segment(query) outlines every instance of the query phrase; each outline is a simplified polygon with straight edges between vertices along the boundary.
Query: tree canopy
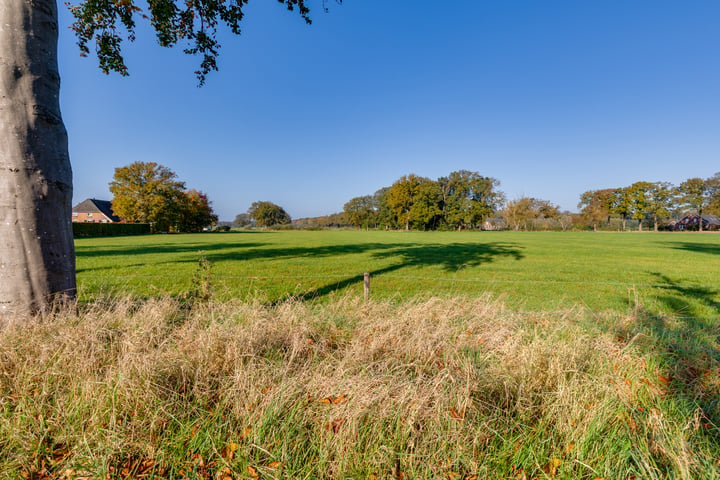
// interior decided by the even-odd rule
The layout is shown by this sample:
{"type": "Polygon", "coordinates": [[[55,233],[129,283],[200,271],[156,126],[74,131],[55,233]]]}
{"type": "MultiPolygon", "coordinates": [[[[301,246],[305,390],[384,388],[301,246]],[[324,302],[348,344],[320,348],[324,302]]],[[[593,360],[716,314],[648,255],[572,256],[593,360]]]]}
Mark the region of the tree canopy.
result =
{"type": "Polygon", "coordinates": [[[217,223],[219,217],[214,213],[210,201],[205,193],[192,189],[185,192],[180,205],[179,219],[176,227],[179,232],[198,232],[217,223]]]}
{"type": "Polygon", "coordinates": [[[344,206],[345,219],[352,225],[359,227],[369,228],[370,225],[376,221],[377,213],[377,201],[373,196],[367,195],[365,196],[355,197],[348,201],[344,206]]]}
{"type": "Polygon", "coordinates": [[[186,183],[177,180],[177,175],[168,168],[153,162],[134,162],[127,166],[116,168],[113,180],[109,183],[110,191],[113,195],[112,206],[114,213],[126,221],[137,223],[150,223],[156,231],[166,230],[178,220],[178,213],[186,183]]]}
{"type": "MultiPolygon", "coordinates": [[[[218,28],[225,27],[236,36],[241,34],[240,24],[244,16],[244,9],[250,0],[147,0],[146,5],[137,0],[85,0],[75,4],[67,2],[75,20],[72,27],[77,36],[81,54],[88,55],[93,42],[100,69],[107,74],[112,71],[128,76],[128,70],[122,52],[123,41],[135,41],[135,32],[138,20],[148,21],[154,30],[159,44],[166,47],[182,44],[184,53],[201,57],[199,68],[195,72],[201,85],[205,82],[206,75],[212,71],[218,70],[217,61],[219,53],[218,28]]],[[[277,0],[289,10],[297,12],[310,25],[309,9],[305,0],[277,0]]]]}
{"type": "Polygon", "coordinates": [[[280,206],[268,201],[259,201],[252,204],[247,213],[250,218],[254,221],[255,225],[263,227],[269,227],[277,225],[285,225],[291,223],[291,216],[280,206]]]}
{"type": "Polygon", "coordinates": [[[185,183],[177,180],[177,175],[168,168],[153,162],[135,162],[127,166],[116,168],[113,180],[110,184],[110,190],[113,195],[112,206],[114,213],[126,221],[151,224],[153,231],[172,231],[194,232],[217,222],[217,217],[214,213],[207,195],[195,190],[185,191],[185,183]]]}

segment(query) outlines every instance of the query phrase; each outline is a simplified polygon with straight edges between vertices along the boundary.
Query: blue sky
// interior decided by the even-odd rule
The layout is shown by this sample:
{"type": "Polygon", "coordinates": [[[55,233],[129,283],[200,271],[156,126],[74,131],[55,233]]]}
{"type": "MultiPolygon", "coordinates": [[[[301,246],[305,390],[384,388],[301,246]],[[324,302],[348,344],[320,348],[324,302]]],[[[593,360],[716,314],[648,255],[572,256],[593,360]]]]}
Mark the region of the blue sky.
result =
{"type": "Polygon", "coordinates": [[[443,0],[345,0],[341,7],[329,0],[330,13],[323,13],[320,0],[312,2],[312,26],[273,0],[252,0],[247,11],[241,37],[224,33],[218,72],[212,73],[201,89],[193,73],[200,62],[179,49],[160,48],[148,28],[139,28],[137,41],[124,49],[131,77],[101,74],[95,58],[79,58],[67,11],[61,4],[60,72],[62,77],[61,106],[69,137],[75,187],[74,204],[88,197],[110,199],[108,185],[116,168],[137,161],[154,161],[172,169],[187,186],[207,193],[221,220],[231,220],[259,199],[280,204],[295,218],[339,212],[351,197],[370,194],[410,172],[435,179],[461,168],[496,178],[509,199],[527,195],[548,200],[575,212],[580,194],[585,190],[629,185],[638,180],[680,182],[692,176],[707,177],[720,170],[720,3],[716,0],[443,0]]]}

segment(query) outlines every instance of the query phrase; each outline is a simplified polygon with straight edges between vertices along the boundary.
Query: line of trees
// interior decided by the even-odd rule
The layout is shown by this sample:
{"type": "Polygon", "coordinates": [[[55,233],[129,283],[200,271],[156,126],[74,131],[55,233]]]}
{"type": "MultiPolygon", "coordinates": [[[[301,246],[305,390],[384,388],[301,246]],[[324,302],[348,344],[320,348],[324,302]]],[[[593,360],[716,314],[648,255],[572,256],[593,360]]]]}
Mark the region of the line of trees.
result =
{"type": "Polygon", "coordinates": [[[480,228],[486,220],[492,216],[504,201],[504,194],[497,189],[499,182],[495,179],[483,176],[476,172],[461,170],[435,180],[411,174],[403,176],[390,186],[378,190],[375,194],[353,198],[344,205],[345,220],[351,225],[363,228],[412,229],[424,230],[453,229],[459,230],[480,228]]]}
{"type": "MultiPolygon", "coordinates": [[[[650,223],[656,232],[663,222],[686,213],[701,215],[708,213],[720,215],[720,172],[714,175],[705,179],[697,177],[687,179],[677,186],[667,182],[654,182],[640,181],[626,187],[585,191],[581,196],[578,207],[586,224],[596,230],[604,223],[608,224],[613,217],[620,219],[623,231],[628,219],[638,220],[638,229],[642,230],[644,221],[650,223]]],[[[702,220],[698,228],[702,230],[702,220]]]]}
{"type": "MultiPolygon", "coordinates": [[[[366,229],[447,230],[495,229],[530,230],[607,229],[611,224],[614,228],[626,230],[628,221],[633,220],[641,231],[646,224],[657,230],[671,218],[678,219],[687,214],[720,214],[720,172],[707,179],[691,178],[676,186],[670,183],[640,181],[626,187],[585,191],[580,198],[580,214],[562,210],[550,201],[531,197],[522,197],[507,201],[496,179],[461,169],[436,180],[411,174],[403,176],[390,186],[381,188],[372,195],[355,197],[346,202],[342,212],[320,217],[304,218],[292,221],[294,228],[322,228],[353,227],[366,229]]],[[[290,224],[292,220],[282,207],[270,202],[254,202],[248,212],[236,216],[233,226],[239,227],[252,226],[270,227],[290,224]]]]}
{"type": "Polygon", "coordinates": [[[177,175],[168,168],[153,162],[135,162],[127,166],[116,168],[113,180],[109,185],[114,198],[111,202],[113,212],[127,223],[150,223],[153,232],[173,231],[178,232],[198,232],[217,223],[218,219],[213,210],[207,195],[194,189],[186,190],[185,183],[177,180],[177,175]]]}

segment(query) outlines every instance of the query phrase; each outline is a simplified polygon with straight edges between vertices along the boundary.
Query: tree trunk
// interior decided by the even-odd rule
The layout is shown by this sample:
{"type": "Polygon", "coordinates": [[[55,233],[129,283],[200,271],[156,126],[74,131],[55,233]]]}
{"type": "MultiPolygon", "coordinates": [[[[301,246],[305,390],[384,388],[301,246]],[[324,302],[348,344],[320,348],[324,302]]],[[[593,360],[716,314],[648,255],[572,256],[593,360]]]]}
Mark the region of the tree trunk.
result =
{"type": "Polygon", "coordinates": [[[67,134],[61,118],[59,106],[59,78],[57,60],[57,39],[58,35],[57,6],[54,0],[0,0],[0,323],[44,310],[56,300],[72,298],[75,293],[75,261],[71,222],[72,176],[68,153],[67,134]]]}
{"type": "Polygon", "coordinates": [[[699,220],[698,218],[699,226],[699,231],[702,232],[703,230],[703,222],[702,213],[702,209],[699,209],[699,214],[698,212],[699,220]]]}

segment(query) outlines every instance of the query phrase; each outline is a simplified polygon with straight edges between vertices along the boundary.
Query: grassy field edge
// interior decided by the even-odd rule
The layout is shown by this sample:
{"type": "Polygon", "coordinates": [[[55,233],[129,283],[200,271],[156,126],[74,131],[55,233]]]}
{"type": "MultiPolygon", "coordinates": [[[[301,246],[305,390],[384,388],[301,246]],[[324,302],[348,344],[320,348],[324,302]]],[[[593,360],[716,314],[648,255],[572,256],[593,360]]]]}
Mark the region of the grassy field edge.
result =
{"type": "Polygon", "coordinates": [[[106,300],[84,305],[80,312],[63,312],[0,331],[0,473],[1,478],[66,479],[95,478],[197,478],[201,479],[268,478],[446,478],[450,479],[503,478],[623,479],[638,478],[717,478],[720,474],[720,368],[717,323],[652,315],[639,307],[627,314],[600,314],[580,309],[538,315],[513,311],[488,296],[418,299],[365,303],[353,295],[316,305],[291,300],[271,307],[253,301],[198,302],[191,308],[172,298],[106,300]]]}

